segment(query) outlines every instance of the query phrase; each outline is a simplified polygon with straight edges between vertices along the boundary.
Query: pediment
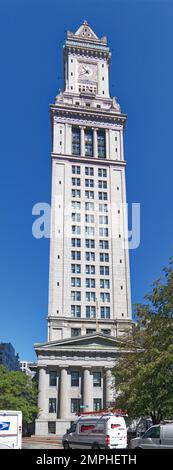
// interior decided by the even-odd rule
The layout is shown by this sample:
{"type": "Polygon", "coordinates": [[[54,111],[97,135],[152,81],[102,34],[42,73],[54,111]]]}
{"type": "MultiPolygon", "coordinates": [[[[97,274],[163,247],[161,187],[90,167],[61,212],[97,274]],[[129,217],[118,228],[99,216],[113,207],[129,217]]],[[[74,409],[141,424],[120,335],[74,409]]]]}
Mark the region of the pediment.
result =
{"type": "Polygon", "coordinates": [[[94,32],[85,20],[84,23],[80,26],[78,30],[76,31],[75,36],[82,38],[89,39],[98,39],[97,35],[94,32]]]}
{"type": "Polygon", "coordinates": [[[126,345],[121,341],[112,336],[108,336],[101,333],[95,333],[90,335],[84,336],[84,335],[73,338],[64,339],[64,340],[53,341],[46,343],[38,343],[34,345],[36,351],[41,349],[46,351],[47,350],[51,351],[56,350],[64,349],[75,350],[97,350],[104,349],[106,350],[123,348],[121,347],[126,345]]]}

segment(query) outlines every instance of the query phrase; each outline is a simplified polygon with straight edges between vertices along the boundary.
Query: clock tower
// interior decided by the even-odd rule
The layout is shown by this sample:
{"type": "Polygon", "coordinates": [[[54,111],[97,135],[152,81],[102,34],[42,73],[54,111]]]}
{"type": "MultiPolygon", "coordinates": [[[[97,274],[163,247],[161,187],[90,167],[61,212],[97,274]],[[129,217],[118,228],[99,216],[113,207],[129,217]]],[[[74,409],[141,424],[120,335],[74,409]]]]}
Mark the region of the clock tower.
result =
{"type": "Polygon", "coordinates": [[[116,393],[112,386],[112,370],[120,353],[121,336],[131,325],[131,306],[129,256],[127,246],[126,190],[123,138],[126,115],[122,113],[115,97],[110,97],[109,88],[109,68],[111,55],[106,36],[99,38],[85,20],[75,33],[68,31],[64,47],[64,90],[59,93],[51,107],[52,145],[52,210],[50,254],[48,326],[48,342],[35,344],[35,349],[38,357],[39,379],[39,417],[36,423],[36,434],[62,434],[81,411],[96,411],[115,405],[116,393]]]}
{"type": "Polygon", "coordinates": [[[95,95],[99,98],[109,98],[109,65],[111,54],[107,45],[107,40],[105,36],[103,38],[99,39],[85,21],[75,34],[67,31],[67,39],[64,47],[65,59],[65,92],[72,95],[76,94],[77,95],[84,92],[95,95]],[[76,50],[76,54],[74,56],[74,50],[76,50]],[[86,48],[83,47],[84,41],[86,48]],[[98,54],[99,50],[101,54],[98,54]]]}

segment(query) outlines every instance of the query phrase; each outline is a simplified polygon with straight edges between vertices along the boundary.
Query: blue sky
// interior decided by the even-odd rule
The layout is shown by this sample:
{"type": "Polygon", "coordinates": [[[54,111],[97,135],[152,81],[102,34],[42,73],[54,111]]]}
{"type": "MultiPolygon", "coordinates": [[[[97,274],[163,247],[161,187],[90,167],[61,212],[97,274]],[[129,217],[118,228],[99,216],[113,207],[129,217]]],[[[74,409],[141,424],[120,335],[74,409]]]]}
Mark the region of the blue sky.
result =
{"type": "Polygon", "coordinates": [[[0,104],[1,108],[0,119],[1,138],[0,142],[1,156],[0,212],[1,216],[0,244],[1,250],[0,275],[0,341],[11,342],[22,359],[31,360],[35,358],[33,343],[47,340],[47,308],[49,253],[49,241],[45,239],[37,240],[32,237],[32,205],[41,201],[50,202],[51,175],[50,160],[51,141],[50,136],[49,103],[53,103],[58,90],[62,88],[63,62],[62,48],[67,29],[75,31],[85,18],[99,36],[106,34],[112,51],[110,86],[111,94],[117,96],[123,112],[129,114],[125,135],[125,156],[128,162],[127,171],[127,190],[128,202],[141,202],[141,243],[139,249],[130,252],[132,297],[133,302],[142,301],[144,296],[150,289],[152,283],[160,274],[172,254],[173,230],[172,207],[172,175],[173,171],[172,150],[172,120],[173,86],[172,48],[173,40],[173,1],[107,0],[89,0],[85,2],[78,0],[0,0],[0,41],[1,47],[0,104]]]}

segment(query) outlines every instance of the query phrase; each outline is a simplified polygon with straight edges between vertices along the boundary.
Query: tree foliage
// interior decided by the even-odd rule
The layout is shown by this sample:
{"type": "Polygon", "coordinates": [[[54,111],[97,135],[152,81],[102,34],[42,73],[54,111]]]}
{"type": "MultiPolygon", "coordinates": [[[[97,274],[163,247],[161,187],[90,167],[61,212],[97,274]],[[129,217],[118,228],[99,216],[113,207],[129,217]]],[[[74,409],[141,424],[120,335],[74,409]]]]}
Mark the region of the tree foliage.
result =
{"type": "Polygon", "coordinates": [[[23,422],[27,424],[31,423],[35,417],[38,411],[37,406],[37,386],[36,382],[32,380],[30,376],[28,376],[20,371],[10,371],[2,365],[0,367],[0,410],[15,410],[22,411],[23,417],[23,422]]]}
{"type": "Polygon", "coordinates": [[[164,277],[155,281],[153,285],[152,292],[145,297],[147,303],[135,305],[136,323],[133,328],[124,339],[126,343],[126,350],[123,349],[119,360],[115,367],[114,372],[116,384],[116,390],[118,394],[116,402],[116,407],[127,408],[130,417],[135,417],[145,415],[151,416],[153,424],[160,422],[161,419],[173,418],[173,275],[172,260],[169,267],[163,269],[164,277]]]}

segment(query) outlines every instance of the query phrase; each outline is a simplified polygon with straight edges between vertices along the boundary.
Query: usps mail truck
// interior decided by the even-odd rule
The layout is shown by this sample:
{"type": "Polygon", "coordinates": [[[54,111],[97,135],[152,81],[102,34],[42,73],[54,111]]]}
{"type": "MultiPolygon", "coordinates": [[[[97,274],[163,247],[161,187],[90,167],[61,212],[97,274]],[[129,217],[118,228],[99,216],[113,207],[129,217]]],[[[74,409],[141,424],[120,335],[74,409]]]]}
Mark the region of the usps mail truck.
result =
{"type": "Polygon", "coordinates": [[[16,411],[0,410],[0,448],[2,448],[21,449],[22,445],[22,412],[20,411],[16,411]]]}

